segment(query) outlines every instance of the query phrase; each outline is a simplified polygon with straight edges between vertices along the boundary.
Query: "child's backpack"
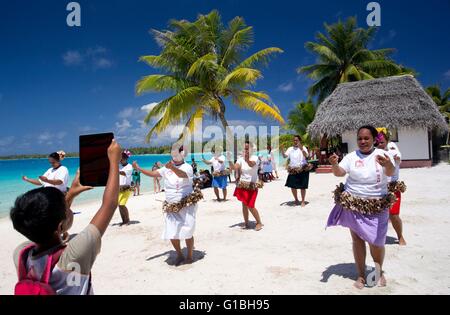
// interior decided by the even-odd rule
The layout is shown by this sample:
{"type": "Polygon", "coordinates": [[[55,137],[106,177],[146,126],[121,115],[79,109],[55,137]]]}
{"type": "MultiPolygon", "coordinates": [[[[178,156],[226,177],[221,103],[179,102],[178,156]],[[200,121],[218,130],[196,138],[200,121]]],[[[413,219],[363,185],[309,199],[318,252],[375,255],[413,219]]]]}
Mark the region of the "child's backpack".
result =
{"type": "Polygon", "coordinates": [[[15,287],[15,295],[56,295],[55,290],[49,285],[49,281],[53,270],[56,265],[57,264],[62,253],[65,248],[65,246],[59,248],[53,253],[48,256],[44,270],[41,279],[34,279],[26,269],[26,262],[28,255],[31,250],[35,248],[35,244],[30,244],[21,251],[19,256],[18,269],[18,281],[15,287]]]}

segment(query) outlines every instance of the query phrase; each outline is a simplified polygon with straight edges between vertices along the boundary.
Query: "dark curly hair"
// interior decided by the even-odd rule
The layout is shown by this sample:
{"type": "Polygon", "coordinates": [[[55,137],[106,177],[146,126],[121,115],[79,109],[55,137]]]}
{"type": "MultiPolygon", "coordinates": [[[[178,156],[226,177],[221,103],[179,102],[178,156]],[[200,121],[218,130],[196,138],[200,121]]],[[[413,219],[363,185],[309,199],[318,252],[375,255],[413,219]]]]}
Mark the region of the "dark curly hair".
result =
{"type": "Polygon", "coordinates": [[[54,233],[58,229],[58,225],[66,218],[66,206],[64,194],[56,188],[52,187],[42,187],[27,192],[17,198],[14,205],[10,211],[10,217],[16,230],[25,236],[30,240],[36,243],[44,243],[49,241],[53,237],[54,233]]]}
{"type": "Polygon", "coordinates": [[[359,134],[359,133],[362,129],[366,129],[369,130],[372,136],[374,141],[375,141],[376,138],[378,134],[378,132],[375,127],[374,127],[370,125],[363,125],[365,126],[361,126],[358,130],[357,134],[359,134]]]}

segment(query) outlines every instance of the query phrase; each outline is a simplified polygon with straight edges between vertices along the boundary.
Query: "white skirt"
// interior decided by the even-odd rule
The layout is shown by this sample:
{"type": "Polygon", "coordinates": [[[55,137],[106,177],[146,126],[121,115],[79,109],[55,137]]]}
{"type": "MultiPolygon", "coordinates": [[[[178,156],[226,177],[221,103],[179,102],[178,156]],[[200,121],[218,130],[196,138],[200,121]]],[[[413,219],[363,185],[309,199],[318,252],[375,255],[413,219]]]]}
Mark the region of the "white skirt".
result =
{"type": "Polygon", "coordinates": [[[195,230],[196,216],[197,209],[198,205],[197,204],[184,208],[177,213],[165,213],[165,229],[163,233],[162,238],[166,240],[177,239],[183,240],[192,238],[195,230]]]}

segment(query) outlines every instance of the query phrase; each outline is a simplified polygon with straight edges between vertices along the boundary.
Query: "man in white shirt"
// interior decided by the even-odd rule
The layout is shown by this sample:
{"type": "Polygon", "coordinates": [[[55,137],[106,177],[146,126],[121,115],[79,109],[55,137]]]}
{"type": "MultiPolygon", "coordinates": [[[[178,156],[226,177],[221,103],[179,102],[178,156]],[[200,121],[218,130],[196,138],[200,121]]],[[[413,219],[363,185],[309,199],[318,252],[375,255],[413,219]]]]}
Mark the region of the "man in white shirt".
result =
{"type": "Polygon", "coordinates": [[[126,206],[126,204],[131,194],[131,180],[133,169],[132,165],[128,163],[129,154],[123,152],[119,167],[119,175],[120,173],[119,182],[120,187],[119,196],[119,202],[118,200],[120,214],[122,219],[121,225],[129,225],[130,221],[129,216],[129,212],[126,206]]]}

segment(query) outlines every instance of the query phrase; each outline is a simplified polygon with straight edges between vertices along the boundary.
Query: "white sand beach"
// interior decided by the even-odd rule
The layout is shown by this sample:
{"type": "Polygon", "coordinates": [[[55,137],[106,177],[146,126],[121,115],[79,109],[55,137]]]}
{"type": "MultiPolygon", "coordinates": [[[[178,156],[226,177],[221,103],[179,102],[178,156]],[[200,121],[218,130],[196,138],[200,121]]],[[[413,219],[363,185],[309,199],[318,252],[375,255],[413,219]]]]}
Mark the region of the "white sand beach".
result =
{"type": "MultiPolygon", "coordinates": [[[[199,204],[195,237],[195,261],[193,265],[171,266],[175,254],[169,242],[162,240],[163,220],[161,205],[163,194],[146,194],[131,198],[128,204],[131,219],[136,223],[125,228],[113,224],[121,221],[118,210],[102,241],[102,249],[93,268],[93,286],[96,294],[450,294],[450,178],[450,164],[441,164],[431,168],[401,169],[401,178],[409,186],[402,199],[401,217],[404,223],[404,234],[408,244],[405,248],[395,244],[395,233],[390,225],[386,249],[385,270],[388,283],[387,287],[366,288],[360,291],[352,287],[355,274],[350,235],[347,229],[336,227],[325,230],[326,221],[333,204],[331,191],[342,180],[330,174],[311,174],[306,207],[292,206],[285,203],[292,200],[290,190],[284,187],[285,172],[280,180],[266,184],[258,196],[257,205],[265,225],[262,231],[242,230],[236,225],[242,222],[240,203],[232,196],[234,185],[229,186],[229,202],[219,203],[212,200],[214,195],[212,189],[204,190],[205,200],[199,204]]],[[[13,230],[9,218],[0,219],[0,295],[12,294],[16,279],[12,256],[13,248],[26,239],[13,230]]],[[[83,212],[76,215],[72,233],[80,232],[88,223],[99,206],[99,202],[81,205],[75,202],[73,210],[83,212]]],[[[368,254],[367,262],[370,267],[374,265],[368,254]]]]}

